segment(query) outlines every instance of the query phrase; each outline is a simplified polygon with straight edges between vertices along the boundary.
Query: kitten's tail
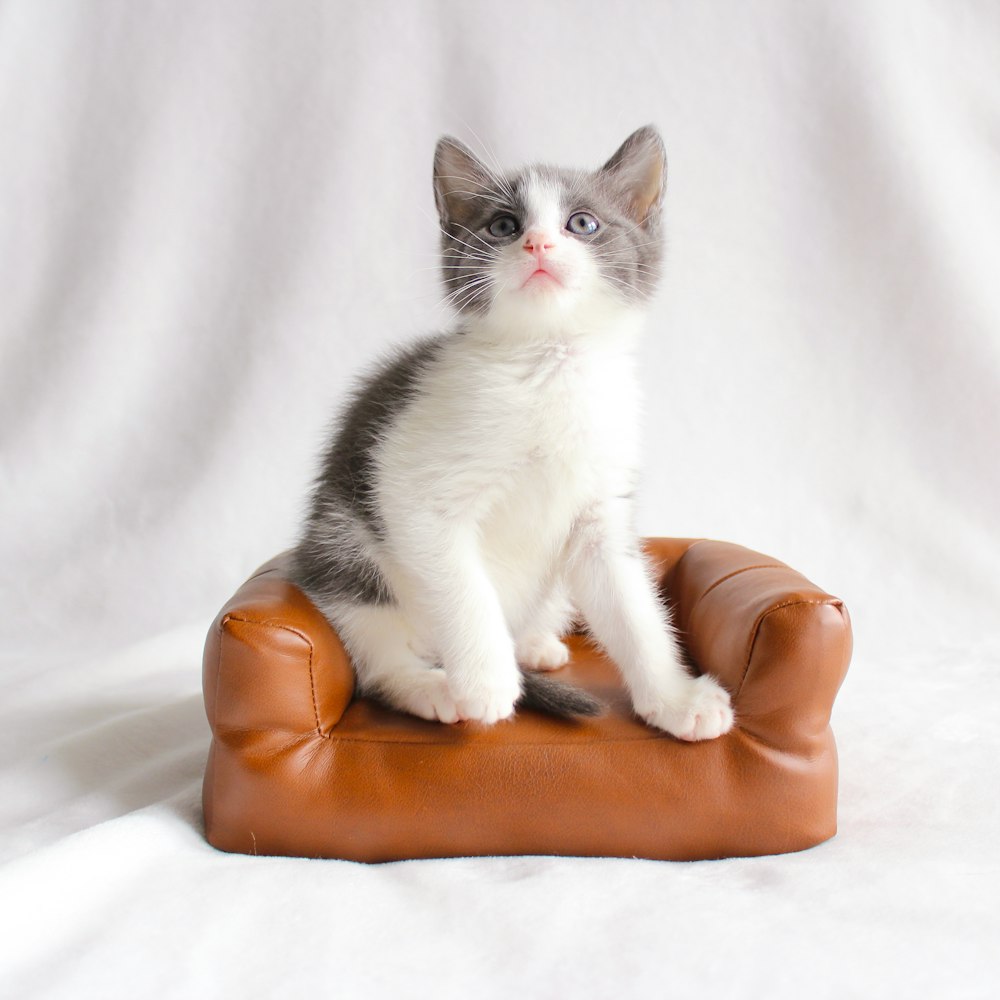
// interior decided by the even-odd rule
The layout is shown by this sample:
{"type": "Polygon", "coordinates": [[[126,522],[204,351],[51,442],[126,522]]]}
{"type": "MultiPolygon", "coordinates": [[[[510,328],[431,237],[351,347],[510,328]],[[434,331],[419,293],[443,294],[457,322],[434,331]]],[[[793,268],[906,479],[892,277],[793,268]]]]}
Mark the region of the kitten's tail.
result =
{"type": "Polygon", "coordinates": [[[522,694],[518,702],[518,706],[536,710],[563,718],[590,717],[600,715],[605,707],[599,700],[583,690],[534,671],[522,670],[522,694]]]}

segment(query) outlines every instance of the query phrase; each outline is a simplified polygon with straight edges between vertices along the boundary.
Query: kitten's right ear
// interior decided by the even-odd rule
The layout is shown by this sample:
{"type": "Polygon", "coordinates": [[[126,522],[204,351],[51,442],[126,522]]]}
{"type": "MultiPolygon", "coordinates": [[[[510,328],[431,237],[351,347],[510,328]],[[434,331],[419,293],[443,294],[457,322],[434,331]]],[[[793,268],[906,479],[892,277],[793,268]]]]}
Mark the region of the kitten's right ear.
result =
{"type": "Polygon", "coordinates": [[[436,206],[442,222],[456,221],[461,223],[467,220],[478,193],[494,186],[490,170],[460,141],[450,136],[444,136],[437,143],[434,160],[434,189],[436,206]]]}
{"type": "Polygon", "coordinates": [[[661,137],[653,126],[645,126],[632,133],[599,172],[612,180],[621,191],[631,216],[639,225],[645,225],[658,214],[663,198],[666,181],[666,154],[661,137]]]}

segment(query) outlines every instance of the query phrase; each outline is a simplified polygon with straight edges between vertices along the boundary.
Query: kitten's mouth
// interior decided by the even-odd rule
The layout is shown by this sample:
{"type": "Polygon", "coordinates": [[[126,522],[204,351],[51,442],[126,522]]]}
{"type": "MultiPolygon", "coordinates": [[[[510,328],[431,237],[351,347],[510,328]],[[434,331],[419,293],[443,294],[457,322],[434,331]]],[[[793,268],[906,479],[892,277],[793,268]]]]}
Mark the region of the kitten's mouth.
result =
{"type": "Polygon", "coordinates": [[[556,276],[546,269],[539,267],[530,274],[522,285],[522,288],[532,287],[555,286],[562,287],[562,283],[556,276]]]}

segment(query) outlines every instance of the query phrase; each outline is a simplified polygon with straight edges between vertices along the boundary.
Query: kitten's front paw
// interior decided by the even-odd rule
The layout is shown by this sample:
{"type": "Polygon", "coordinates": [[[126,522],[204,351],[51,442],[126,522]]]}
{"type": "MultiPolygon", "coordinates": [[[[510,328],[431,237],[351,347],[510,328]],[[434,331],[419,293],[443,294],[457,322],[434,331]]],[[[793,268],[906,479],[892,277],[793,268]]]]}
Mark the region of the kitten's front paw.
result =
{"type": "Polygon", "coordinates": [[[513,715],[515,704],[521,695],[520,676],[516,669],[512,672],[508,672],[487,678],[464,678],[457,681],[453,677],[449,681],[449,687],[454,698],[459,720],[476,721],[491,724],[513,715]]]}
{"type": "Polygon", "coordinates": [[[430,668],[420,674],[408,691],[399,693],[394,701],[397,706],[423,719],[451,724],[459,721],[460,717],[456,701],[450,690],[445,672],[440,668],[430,668]]]}
{"type": "Polygon", "coordinates": [[[516,658],[518,663],[527,669],[538,671],[555,670],[565,665],[569,659],[569,651],[565,644],[554,634],[535,634],[519,641],[516,650],[516,658]]]}
{"type": "Polygon", "coordinates": [[[695,678],[684,677],[682,682],[672,682],[668,690],[650,703],[635,706],[637,713],[649,724],[665,731],[684,741],[695,741],[713,739],[729,731],[733,727],[734,717],[729,694],[711,676],[706,675],[695,678]]]}

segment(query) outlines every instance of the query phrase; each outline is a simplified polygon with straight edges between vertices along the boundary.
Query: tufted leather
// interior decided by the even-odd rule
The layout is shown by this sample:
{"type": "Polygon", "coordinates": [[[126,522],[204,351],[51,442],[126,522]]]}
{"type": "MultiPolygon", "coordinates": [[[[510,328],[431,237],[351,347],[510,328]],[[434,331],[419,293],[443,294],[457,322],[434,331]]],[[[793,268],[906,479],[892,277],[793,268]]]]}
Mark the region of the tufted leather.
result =
{"type": "Polygon", "coordinates": [[[210,843],[226,851],[384,861],[404,858],[504,854],[549,854],[688,859],[777,853],[807,848],[835,834],[838,765],[829,714],[851,657],[851,629],[845,607],[786,565],[736,545],[706,540],[649,539],[647,550],[688,652],[696,666],[717,676],[733,695],[738,724],[718,740],[687,745],[646,726],[634,717],[613,665],[584,636],[570,636],[571,662],[558,675],[593,692],[610,706],[600,718],[568,722],[525,710],[492,728],[470,723],[448,726],[401,715],[367,699],[354,699],[354,671],[335,632],[302,592],[286,580],[282,556],[258,570],[224,607],[209,632],[203,665],[206,707],[213,737],[204,785],[205,830],[210,843]]]}

